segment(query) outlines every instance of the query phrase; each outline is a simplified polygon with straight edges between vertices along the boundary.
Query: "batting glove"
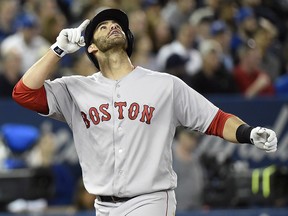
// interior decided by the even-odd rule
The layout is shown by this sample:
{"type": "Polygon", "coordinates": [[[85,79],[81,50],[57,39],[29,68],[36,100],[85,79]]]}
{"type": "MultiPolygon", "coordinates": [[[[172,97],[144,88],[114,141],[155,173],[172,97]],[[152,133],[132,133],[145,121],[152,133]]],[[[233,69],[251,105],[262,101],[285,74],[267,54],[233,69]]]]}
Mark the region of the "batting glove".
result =
{"type": "Polygon", "coordinates": [[[79,27],[75,28],[63,29],[59,34],[57,38],[55,43],[51,46],[51,48],[55,53],[57,56],[62,57],[66,54],[75,52],[80,49],[80,48],[85,46],[84,38],[81,34],[86,28],[90,21],[88,19],[84,21],[83,21],[81,25],[79,27]]]}
{"type": "Polygon", "coordinates": [[[273,130],[261,127],[257,127],[253,129],[252,130],[250,136],[251,141],[254,145],[260,149],[264,150],[268,153],[275,152],[277,149],[277,139],[276,134],[273,130]]]}

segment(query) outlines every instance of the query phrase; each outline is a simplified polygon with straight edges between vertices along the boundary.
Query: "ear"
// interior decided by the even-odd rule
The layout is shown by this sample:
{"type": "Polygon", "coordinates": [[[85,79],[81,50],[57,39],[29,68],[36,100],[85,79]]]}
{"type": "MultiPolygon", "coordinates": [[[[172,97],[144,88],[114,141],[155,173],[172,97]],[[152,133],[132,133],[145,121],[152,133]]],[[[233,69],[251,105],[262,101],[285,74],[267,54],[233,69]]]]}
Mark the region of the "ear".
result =
{"type": "Polygon", "coordinates": [[[88,53],[91,53],[99,51],[98,50],[95,44],[93,42],[88,48],[88,53]]]}

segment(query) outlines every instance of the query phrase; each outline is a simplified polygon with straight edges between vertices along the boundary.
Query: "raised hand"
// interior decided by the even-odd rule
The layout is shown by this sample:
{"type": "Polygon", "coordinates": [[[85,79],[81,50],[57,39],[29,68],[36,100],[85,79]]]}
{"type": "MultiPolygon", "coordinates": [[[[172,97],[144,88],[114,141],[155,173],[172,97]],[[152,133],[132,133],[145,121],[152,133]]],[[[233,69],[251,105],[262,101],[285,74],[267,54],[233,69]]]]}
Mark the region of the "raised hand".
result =
{"type": "Polygon", "coordinates": [[[55,53],[57,55],[62,58],[65,54],[69,53],[73,53],[80,49],[81,47],[85,46],[84,38],[81,34],[86,28],[90,21],[88,19],[84,21],[76,28],[71,28],[63,29],[59,34],[57,38],[55,43],[51,46],[51,48],[55,53]]]}

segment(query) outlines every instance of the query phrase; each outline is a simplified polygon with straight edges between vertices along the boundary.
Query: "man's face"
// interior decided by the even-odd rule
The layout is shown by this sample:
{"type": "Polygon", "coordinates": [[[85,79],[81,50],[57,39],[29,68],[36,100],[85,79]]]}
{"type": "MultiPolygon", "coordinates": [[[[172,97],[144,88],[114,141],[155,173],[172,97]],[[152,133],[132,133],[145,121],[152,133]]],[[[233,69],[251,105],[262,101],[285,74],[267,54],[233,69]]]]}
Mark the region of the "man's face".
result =
{"type": "Polygon", "coordinates": [[[96,28],[93,38],[93,42],[101,52],[105,52],[110,49],[118,47],[124,49],[124,51],[127,47],[126,37],[120,25],[116,22],[112,20],[108,20],[100,23],[96,28]]]}

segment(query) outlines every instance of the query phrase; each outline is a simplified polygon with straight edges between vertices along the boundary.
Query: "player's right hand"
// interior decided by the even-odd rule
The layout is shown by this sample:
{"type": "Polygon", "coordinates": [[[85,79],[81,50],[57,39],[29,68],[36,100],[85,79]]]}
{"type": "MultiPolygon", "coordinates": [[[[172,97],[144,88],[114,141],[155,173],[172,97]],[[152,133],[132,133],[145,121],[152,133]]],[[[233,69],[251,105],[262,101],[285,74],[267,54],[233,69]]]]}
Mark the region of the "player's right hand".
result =
{"type": "Polygon", "coordinates": [[[79,27],[75,28],[63,29],[59,34],[57,38],[55,43],[51,46],[51,48],[55,53],[57,56],[62,57],[66,54],[75,52],[85,45],[84,38],[81,34],[86,28],[90,21],[90,20],[86,19],[88,20],[83,21],[81,25],[79,27]]]}
{"type": "Polygon", "coordinates": [[[264,150],[268,153],[275,152],[277,149],[277,139],[276,134],[273,130],[266,128],[261,127],[257,127],[253,129],[252,130],[250,136],[251,141],[254,145],[260,149],[264,150]]]}

